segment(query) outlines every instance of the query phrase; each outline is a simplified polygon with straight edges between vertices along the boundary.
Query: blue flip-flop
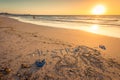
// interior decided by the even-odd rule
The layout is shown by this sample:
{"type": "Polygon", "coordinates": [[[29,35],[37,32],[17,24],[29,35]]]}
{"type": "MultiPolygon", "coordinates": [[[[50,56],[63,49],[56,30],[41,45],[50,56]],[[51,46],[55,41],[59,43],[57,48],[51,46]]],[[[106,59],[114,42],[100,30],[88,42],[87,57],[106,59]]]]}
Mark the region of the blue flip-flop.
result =
{"type": "Polygon", "coordinates": [[[36,61],[35,63],[37,67],[43,67],[44,66],[46,62],[45,59],[41,61],[36,61]]]}

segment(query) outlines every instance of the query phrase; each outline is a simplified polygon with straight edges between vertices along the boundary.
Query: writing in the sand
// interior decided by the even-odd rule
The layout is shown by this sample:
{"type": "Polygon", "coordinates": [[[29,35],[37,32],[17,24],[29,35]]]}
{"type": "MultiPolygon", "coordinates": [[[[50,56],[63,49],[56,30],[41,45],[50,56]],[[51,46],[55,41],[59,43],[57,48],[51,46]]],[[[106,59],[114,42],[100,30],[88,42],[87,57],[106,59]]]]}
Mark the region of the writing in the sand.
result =
{"type": "Polygon", "coordinates": [[[88,52],[88,50],[84,48],[82,49],[78,48],[80,47],[76,47],[74,48],[70,48],[58,49],[54,49],[49,51],[49,50],[44,51],[42,50],[37,49],[33,52],[28,55],[30,55],[35,56],[33,55],[38,55],[38,56],[46,54],[52,54],[50,55],[61,54],[61,55],[68,54],[75,54],[84,52],[88,52]]]}

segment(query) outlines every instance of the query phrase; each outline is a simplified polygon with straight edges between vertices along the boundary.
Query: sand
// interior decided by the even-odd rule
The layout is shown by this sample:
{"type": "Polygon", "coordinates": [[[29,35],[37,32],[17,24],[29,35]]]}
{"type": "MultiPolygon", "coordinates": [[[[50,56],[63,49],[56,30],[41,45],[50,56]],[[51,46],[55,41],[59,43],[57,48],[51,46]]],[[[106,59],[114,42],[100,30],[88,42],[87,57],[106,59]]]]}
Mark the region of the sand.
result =
{"type": "Polygon", "coordinates": [[[33,24],[20,22],[16,20],[3,16],[0,16],[0,79],[3,80],[119,80],[120,78],[120,38],[116,38],[90,33],[78,30],[74,30],[53,28],[46,26],[35,25],[33,24]],[[37,67],[35,63],[37,59],[38,60],[43,60],[44,58],[46,62],[43,67],[37,67]],[[99,48],[99,45],[104,45],[106,48],[106,50],[99,48]]]}

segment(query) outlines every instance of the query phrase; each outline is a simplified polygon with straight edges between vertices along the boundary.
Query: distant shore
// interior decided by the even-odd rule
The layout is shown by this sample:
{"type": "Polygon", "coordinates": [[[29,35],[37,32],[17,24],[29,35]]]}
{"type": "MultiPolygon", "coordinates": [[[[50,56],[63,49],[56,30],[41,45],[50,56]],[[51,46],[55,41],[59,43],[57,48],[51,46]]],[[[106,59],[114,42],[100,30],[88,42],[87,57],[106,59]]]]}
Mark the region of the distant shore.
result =
{"type": "MultiPolygon", "coordinates": [[[[80,59],[84,61],[88,60],[94,57],[100,59],[106,67],[107,62],[108,64],[107,60],[103,60],[106,59],[110,58],[114,59],[118,62],[120,63],[120,38],[116,38],[104,36],[78,30],[61,29],[57,28],[53,28],[45,26],[41,26],[28,23],[24,23],[4,16],[0,16],[0,66],[6,66],[12,68],[13,72],[8,76],[6,77],[16,76],[11,74],[16,74],[16,72],[18,72],[17,76],[21,75],[25,75],[22,72],[26,69],[20,69],[20,66],[22,63],[33,64],[31,68],[30,69],[31,71],[35,70],[35,74],[40,74],[41,78],[43,78],[46,74],[50,73],[49,75],[52,80],[53,75],[56,75],[56,77],[62,80],[64,78],[60,77],[65,74],[64,79],[66,78],[70,80],[71,80],[75,79],[78,74],[74,75],[75,72],[72,70],[76,70],[76,68],[72,68],[73,69],[69,71],[72,72],[69,74],[66,72],[64,72],[64,70],[70,69],[71,67],[75,67],[74,62],[82,62],[80,63],[84,66],[82,69],[84,71],[84,67],[86,68],[88,69],[86,65],[90,65],[91,68],[95,67],[95,70],[99,71],[99,76],[102,71],[98,69],[99,67],[98,65],[93,64],[94,62],[91,64],[85,62],[85,64],[78,59],[77,61],[74,57],[78,57],[81,55],[80,59]],[[45,59],[47,63],[40,70],[42,71],[38,71],[38,68],[35,68],[33,63],[38,59],[42,60],[45,59]],[[85,58],[87,55],[82,54],[84,53],[77,55],[77,51],[81,50],[80,49],[86,52],[86,53],[90,51],[92,52],[89,54],[93,56],[85,58]],[[104,45],[106,49],[105,50],[100,48],[99,45],[104,45]],[[58,74],[53,73],[54,71],[54,64],[55,66],[55,70],[57,70],[58,74]],[[60,61],[61,59],[61,64],[60,62],[58,66],[56,62],[56,61],[60,61]],[[65,66],[66,63],[72,65],[70,66],[65,66]],[[63,54],[59,54],[56,56],[54,55],[61,52],[63,54]],[[77,56],[73,56],[74,51],[76,52],[75,55],[77,56]],[[67,76],[70,75],[73,74],[71,78],[67,76]],[[101,55],[99,54],[95,54],[95,53],[99,53],[100,50],[101,55]],[[68,50],[72,50],[71,54],[70,52],[70,51],[68,50]],[[63,73],[62,74],[62,69],[63,69],[63,73]],[[51,54],[51,53],[55,53],[55,54],[51,54]],[[68,53],[70,53],[70,54],[69,56],[68,53]],[[93,53],[96,55],[91,54],[93,53]],[[10,65],[6,65],[9,64],[10,62],[10,65]],[[103,62],[107,61],[106,62],[106,63],[103,62]],[[98,57],[95,56],[97,55],[98,57]],[[66,62],[65,64],[64,61],[66,62]],[[61,67],[60,69],[58,68],[61,67]]],[[[104,75],[100,75],[107,80],[111,80],[106,76],[111,76],[112,74],[113,73],[108,74],[107,70],[104,75]]],[[[115,65],[117,65],[116,69],[116,73],[119,72],[119,68],[118,64],[115,65]]],[[[120,79],[119,75],[115,74],[116,75],[116,79],[120,79]]],[[[109,71],[111,70],[112,71],[114,69],[110,68],[109,71]]],[[[48,75],[47,75],[45,80],[47,80],[48,75]]],[[[98,63],[96,59],[96,64],[101,62],[99,62],[98,63]]],[[[101,68],[101,66],[100,69],[105,70],[105,69],[101,68]]],[[[111,78],[115,78],[113,75],[111,78]]],[[[15,80],[10,78],[9,80],[15,80]]],[[[27,68],[26,72],[29,71],[27,68]]],[[[78,67],[82,67],[81,65],[78,67]]],[[[75,80],[79,80],[79,78],[75,80]]],[[[86,77],[82,78],[85,79],[85,78],[86,77]]],[[[77,66],[79,65],[78,63],[77,66]]]]}

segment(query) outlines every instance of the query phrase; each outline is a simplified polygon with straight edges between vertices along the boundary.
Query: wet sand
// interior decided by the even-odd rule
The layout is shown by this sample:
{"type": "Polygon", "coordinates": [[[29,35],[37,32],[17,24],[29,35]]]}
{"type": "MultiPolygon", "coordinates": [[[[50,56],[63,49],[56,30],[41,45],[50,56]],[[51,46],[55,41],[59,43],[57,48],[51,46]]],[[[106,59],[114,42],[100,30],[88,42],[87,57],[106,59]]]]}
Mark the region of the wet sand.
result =
{"type": "Polygon", "coordinates": [[[1,80],[26,80],[24,79],[33,80],[119,80],[120,78],[120,48],[120,38],[115,38],[99,35],[86,32],[78,30],[71,30],[65,29],[51,28],[51,27],[35,25],[27,23],[20,22],[16,20],[12,19],[2,16],[0,16],[0,76],[1,80]],[[35,63],[37,59],[38,60],[43,60],[44,58],[46,62],[43,67],[37,67],[35,63]],[[99,45],[104,45],[106,48],[106,50],[99,48],[99,45]]]}

